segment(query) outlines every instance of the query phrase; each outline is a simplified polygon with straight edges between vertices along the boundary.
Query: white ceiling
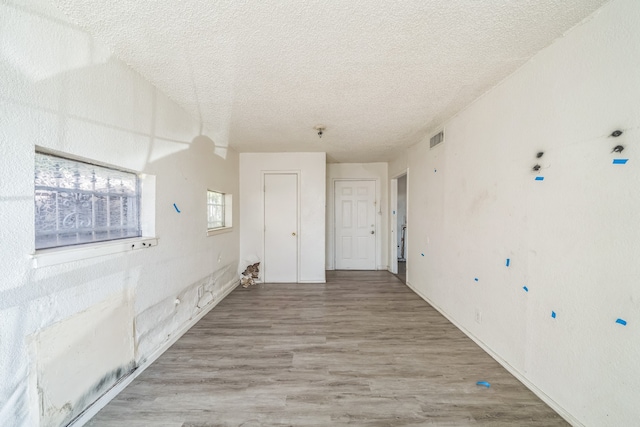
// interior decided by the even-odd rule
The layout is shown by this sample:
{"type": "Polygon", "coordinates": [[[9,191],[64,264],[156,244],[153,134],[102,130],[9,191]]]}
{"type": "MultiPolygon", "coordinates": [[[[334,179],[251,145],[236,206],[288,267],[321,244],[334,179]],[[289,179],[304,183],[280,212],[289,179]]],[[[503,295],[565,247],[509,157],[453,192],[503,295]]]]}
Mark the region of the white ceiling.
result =
{"type": "Polygon", "coordinates": [[[283,151],[326,151],[332,162],[364,162],[392,160],[400,150],[423,139],[450,117],[522,65],[528,59],[594,11],[608,0],[223,0],[158,0],[154,1],[80,0],[52,0],[71,18],[113,49],[116,54],[205,124],[217,145],[229,145],[241,152],[283,151]],[[319,139],[313,128],[319,124],[327,126],[323,139],[319,139]]]}

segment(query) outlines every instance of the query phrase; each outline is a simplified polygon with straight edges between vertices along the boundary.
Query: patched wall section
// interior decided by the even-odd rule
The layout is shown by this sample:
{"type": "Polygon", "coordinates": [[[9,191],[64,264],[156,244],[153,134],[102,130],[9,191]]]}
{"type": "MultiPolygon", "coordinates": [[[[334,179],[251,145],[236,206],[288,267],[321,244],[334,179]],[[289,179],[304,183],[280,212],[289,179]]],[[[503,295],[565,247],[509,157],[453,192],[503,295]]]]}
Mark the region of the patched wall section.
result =
{"type": "Polygon", "coordinates": [[[115,294],[102,302],[70,318],[54,324],[36,334],[32,337],[34,349],[32,371],[36,375],[38,400],[40,405],[40,425],[44,427],[55,427],[67,424],[89,404],[111,387],[122,377],[134,369],[133,314],[133,302],[130,293],[115,294]]]}

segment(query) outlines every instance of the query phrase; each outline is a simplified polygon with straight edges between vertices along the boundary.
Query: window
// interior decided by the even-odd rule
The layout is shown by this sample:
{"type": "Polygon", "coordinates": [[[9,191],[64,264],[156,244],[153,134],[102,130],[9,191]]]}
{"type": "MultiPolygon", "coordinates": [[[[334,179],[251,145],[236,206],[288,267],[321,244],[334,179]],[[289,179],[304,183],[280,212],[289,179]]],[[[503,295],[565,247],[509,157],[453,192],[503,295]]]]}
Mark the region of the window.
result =
{"type": "Polygon", "coordinates": [[[42,153],[36,151],[35,162],[35,248],[41,249],[128,238],[141,236],[140,217],[140,182],[136,174],[42,153]]]}
{"type": "Polygon", "coordinates": [[[207,193],[208,224],[208,229],[213,229],[225,227],[225,194],[209,190],[207,193]]]}
{"type": "Polygon", "coordinates": [[[214,235],[219,233],[231,231],[232,229],[232,195],[215,191],[207,190],[207,208],[208,228],[207,235],[214,235]]]}

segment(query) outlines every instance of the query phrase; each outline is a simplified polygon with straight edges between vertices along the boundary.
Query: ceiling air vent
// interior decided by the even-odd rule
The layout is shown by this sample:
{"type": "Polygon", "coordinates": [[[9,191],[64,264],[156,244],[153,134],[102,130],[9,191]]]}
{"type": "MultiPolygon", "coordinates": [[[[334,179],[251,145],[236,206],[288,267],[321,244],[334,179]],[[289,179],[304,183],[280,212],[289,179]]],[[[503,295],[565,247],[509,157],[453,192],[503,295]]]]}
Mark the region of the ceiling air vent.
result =
{"type": "Polygon", "coordinates": [[[444,141],[444,130],[438,133],[430,138],[430,148],[432,148],[437,145],[444,141]]]}

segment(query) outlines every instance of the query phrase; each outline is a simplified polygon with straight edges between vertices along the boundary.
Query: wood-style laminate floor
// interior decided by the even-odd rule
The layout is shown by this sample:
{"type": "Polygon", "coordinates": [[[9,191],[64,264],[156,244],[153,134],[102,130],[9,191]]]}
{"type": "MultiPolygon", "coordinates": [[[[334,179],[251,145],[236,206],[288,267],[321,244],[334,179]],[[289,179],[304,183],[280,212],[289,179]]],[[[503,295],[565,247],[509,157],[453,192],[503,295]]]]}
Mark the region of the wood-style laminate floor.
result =
{"type": "Polygon", "coordinates": [[[327,272],[327,284],[267,284],[235,290],[186,334],[92,420],[89,426],[165,426],[170,427],[252,426],[564,426],[568,424],[461,332],[389,272],[327,272]],[[490,389],[475,384],[478,380],[490,381],[490,389]]]}

